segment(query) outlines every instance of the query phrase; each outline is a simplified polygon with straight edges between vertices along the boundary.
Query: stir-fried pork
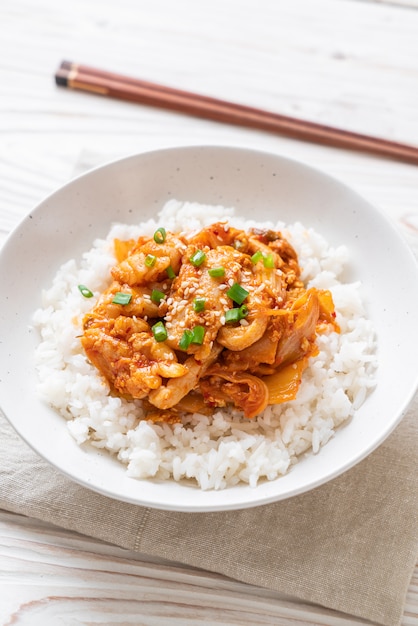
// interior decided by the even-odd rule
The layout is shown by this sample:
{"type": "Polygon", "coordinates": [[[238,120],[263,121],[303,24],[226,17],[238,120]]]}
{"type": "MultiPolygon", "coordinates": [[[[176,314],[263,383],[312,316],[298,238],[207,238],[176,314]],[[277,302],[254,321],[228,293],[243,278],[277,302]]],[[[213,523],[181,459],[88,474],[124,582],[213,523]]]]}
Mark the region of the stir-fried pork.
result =
{"type": "Polygon", "coordinates": [[[154,237],[141,237],[136,241],[115,241],[115,254],[118,262],[111,270],[111,284],[84,319],[82,343],[88,357],[106,379],[114,392],[129,398],[144,399],[152,409],[149,414],[152,419],[173,421],[189,410],[207,411],[230,405],[235,406],[249,418],[256,416],[269,404],[284,402],[295,397],[309,357],[316,353],[315,336],[328,326],[338,331],[331,294],[314,288],[306,290],[300,279],[300,268],[295,250],[279,232],[254,230],[246,233],[220,221],[190,236],[168,233],[159,228],[154,237]]]}

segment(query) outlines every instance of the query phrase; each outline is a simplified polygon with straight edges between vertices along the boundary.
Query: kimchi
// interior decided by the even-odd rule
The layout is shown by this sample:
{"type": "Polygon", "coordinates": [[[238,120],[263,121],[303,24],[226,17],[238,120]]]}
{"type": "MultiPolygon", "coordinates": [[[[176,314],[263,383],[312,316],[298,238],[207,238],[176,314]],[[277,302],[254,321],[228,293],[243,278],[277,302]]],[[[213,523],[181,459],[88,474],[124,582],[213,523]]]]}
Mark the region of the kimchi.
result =
{"type": "Polygon", "coordinates": [[[247,418],[255,418],[269,405],[291,401],[296,397],[308,360],[317,353],[316,337],[327,329],[338,331],[332,297],[330,291],[304,287],[296,251],[281,233],[271,230],[239,230],[224,222],[218,222],[194,234],[172,233],[160,228],[151,236],[142,236],[135,240],[114,242],[117,262],[111,271],[111,282],[90,312],[84,316],[81,341],[88,358],[106,379],[113,393],[129,399],[141,399],[145,402],[147,420],[177,422],[184,413],[199,412],[209,414],[220,407],[236,407],[247,418]]]}

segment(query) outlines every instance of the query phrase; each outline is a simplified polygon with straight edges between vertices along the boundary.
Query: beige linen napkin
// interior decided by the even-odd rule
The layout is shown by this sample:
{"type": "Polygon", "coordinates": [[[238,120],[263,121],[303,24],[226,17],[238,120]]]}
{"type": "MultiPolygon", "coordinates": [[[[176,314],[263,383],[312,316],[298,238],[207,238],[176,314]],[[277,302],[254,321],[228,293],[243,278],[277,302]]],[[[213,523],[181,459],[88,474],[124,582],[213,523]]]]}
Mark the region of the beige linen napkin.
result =
{"type": "Polygon", "coordinates": [[[238,580],[274,590],[385,625],[394,626],[400,623],[406,594],[418,552],[418,398],[416,398],[405,418],[383,445],[357,466],[338,478],[306,494],[273,504],[247,510],[206,514],[176,513],[155,510],[115,501],[73,483],[37,456],[16,434],[4,417],[0,414],[0,507],[45,521],[140,552],[173,560],[223,574],[238,580]]]}

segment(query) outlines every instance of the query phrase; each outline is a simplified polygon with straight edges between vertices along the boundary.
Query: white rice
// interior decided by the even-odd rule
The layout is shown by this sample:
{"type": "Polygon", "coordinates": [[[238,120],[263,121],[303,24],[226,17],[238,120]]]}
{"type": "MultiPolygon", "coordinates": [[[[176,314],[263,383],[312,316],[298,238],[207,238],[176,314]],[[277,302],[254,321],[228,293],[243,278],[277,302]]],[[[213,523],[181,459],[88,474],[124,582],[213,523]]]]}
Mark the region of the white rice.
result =
{"type": "Polygon", "coordinates": [[[361,300],[359,283],[343,284],[338,280],[349,257],[345,247],[331,248],[322,236],[298,223],[291,225],[264,223],[239,219],[231,208],[177,202],[173,199],[164,206],[157,219],[135,226],[115,224],[105,240],[96,240],[91,250],[84,254],[79,262],[70,260],[59,269],[51,287],[43,293],[43,306],[34,313],[34,323],[41,336],[36,352],[36,361],[39,378],[39,395],[67,419],[69,432],[81,446],[87,442],[98,448],[106,449],[126,465],[128,475],[136,479],[191,480],[202,489],[221,489],[243,482],[255,487],[260,479],[273,480],[286,473],[305,451],[316,453],[333,437],[337,428],[352,417],[375,384],[376,340],[371,322],[367,319],[361,300]],[[161,225],[172,231],[197,230],[226,217],[232,225],[244,229],[260,225],[282,231],[297,251],[306,286],[332,290],[341,333],[331,332],[318,336],[319,355],[311,358],[296,399],[285,404],[270,406],[256,419],[246,419],[236,410],[219,410],[211,417],[195,414],[176,424],[156,424],[146,420],[140,401],[131,402],[110,395],[108,385],[86,358],[79,339],[83,315],[94,305],[99,295],[109,285],[109,270],[114,263],[113,238],[129,239],[144,234],[151,234],[161,225]],[[87,285],[94,293],[94,298],[84,299],[77,288],[79,284],[87,285]]]}

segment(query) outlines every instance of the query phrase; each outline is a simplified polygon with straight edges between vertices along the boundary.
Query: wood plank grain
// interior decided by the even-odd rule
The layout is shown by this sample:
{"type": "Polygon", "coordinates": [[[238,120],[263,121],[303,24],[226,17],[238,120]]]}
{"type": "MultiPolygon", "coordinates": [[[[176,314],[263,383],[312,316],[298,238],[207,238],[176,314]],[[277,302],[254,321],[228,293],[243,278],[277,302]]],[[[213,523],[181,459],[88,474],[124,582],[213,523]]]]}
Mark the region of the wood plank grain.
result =
{"type": "MultiPolygon", "coordinates": [[[[216,96],[233,97],[254,106],[261,105],[282,112],[331,123],[342,121],[350,128],[368,131],[370,123],[383,134],[390,133],[394,138],[407,139],[411,129],[403,125],[404,116],[392,120],[392,113],[400,98],[407,98],[403,106],[413,106],[416,101],[413,90],[415,70],[412,60],[417,45],[415,36],[418,16],[413,11],[410,19],[404,19],[405,11],[355,2],[336,3],[322,0],[321,5],[297,1],[293,5],[265,3],[264,11],[251,15],[248,6],[242,5],[242,17],[236,15],[234,3],[225,6],[216,1],[206,23],[202,20],[198,9],[191,10],[186,0],[180,0],[177,9],[185,15],[180,28],[172,14],[166,2],[159,2],[153,8],[137,13],[124,31],[124,48],[115,52],[102,48],[118,28],[123,28],[123,16],[111,16],[107,2],[100,9],[101,20],[86,20],[84,29],[96,46],[81,45],[75,57],[82,60],[100,59],[102,66],[168,84],[176,77],[175,85],[216,96]],[[165,59],[158,43],[167,37],[166,45],[171,54],[165,59]],[[334,27],[337,18],[345,27],[337,31],[334,27]],[[187,36],[187,47],[180,39],[187,36]],[[396,45],[395,35],[403,44],[396,45]],[[101,55],[93,52],[97,45],[101,55]]],[[[20,98],[19,111],[12,110],[2,123],[7,128],[17,113],[26,132],[47,132],[51,124],[60,125],[69,131],[93,129],[106,122],[104,116],[111,115],[124,132],[135,131],[136,107],[117,108],[100,98],[55,96],[52,75],[65,41],[71,47],[68,31],[77,32],[85,12],[84,4],[77,0],[73,11],[53,12],[47,23],[52,21],[54,29],[36,52],[36,67],[25,59],[25,49],[32,46],[36,34],[41,32],[46,18],[42,10],[32,17],[30,32],[23,33],[30,39],[18,52],[0,61],[8,77],[5,103],[16,102],[26,89],[36,92],[36,99],[20,98]],[[58,100],[63,108],[58,120],[51,104],[58,100]]],[[[18,18],[11,18],[4,35],[3,48],[14,48],[14,40],[21,25],[18,18]]],[[[30,7],[20,0],[21,9],[30,11],[30,7]]],[[[411,114],[409,122],[416,124],[411,114]]]]}
{"type": "Polygon", "coordinates": [[[149,558],[23,517],[0,511],[0,555],[1,571],[0,580],[3,589],[7,587],[7,597],[0,604],[0,616],[5,624],[55,623],[76,618],[81,623],[88,620],[103,624],[132,624],[141,616],[141,624],[192,624],[207,623],[225,625],[257,626],[284,623],[296,626],[318,625],[331,626],[346,626],[368,622],[319,607],[297,602],[285,596],[188,567],[149,558]]]}
{"type": "Polygon", "coordinates": [[[368,2],[378,4],[384,4],[390,6],[401,7],[409,9],[418,9],[418,0],[356,0],[362,2],[368,2]]]}

